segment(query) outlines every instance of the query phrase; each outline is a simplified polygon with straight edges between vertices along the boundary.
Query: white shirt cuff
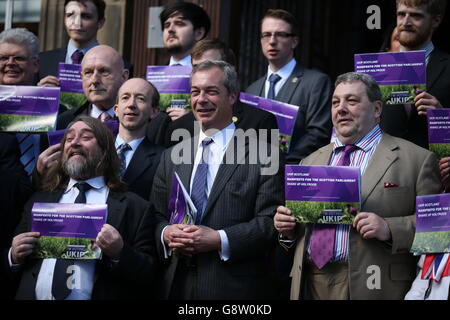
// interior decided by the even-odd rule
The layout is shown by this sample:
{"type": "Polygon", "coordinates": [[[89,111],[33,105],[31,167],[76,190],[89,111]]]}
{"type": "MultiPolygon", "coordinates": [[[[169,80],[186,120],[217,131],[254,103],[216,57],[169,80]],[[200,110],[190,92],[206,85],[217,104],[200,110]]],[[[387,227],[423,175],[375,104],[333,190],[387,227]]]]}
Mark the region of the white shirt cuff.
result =
{"type": "Polygon", "coordinates": [[[15,271],[21,267],[21,265],[19,264],[13,264],[12,261],[12,248],[10,248],[8,255],[8,260],[10,268],[14,271],[15,271]]]}
{"type": "Polygon", "coordinates": [[[230,259],[230,250],[228,238],[226,232],[223,230],[218,230],[221,240],[221,250],[219,253],[221,260],[226,261],[230,259]]]}
{"type": "Polygon", "coordinates": [[[164,253],[164,258],[167,259],[172,255],[172,250],[169,249],[166,245],[164,241],[164,236],[163,238],[164,232],[168,226],[167,226],[165,227],[164,227],[161,233],[161,242],[163,247],[164,253]]]}

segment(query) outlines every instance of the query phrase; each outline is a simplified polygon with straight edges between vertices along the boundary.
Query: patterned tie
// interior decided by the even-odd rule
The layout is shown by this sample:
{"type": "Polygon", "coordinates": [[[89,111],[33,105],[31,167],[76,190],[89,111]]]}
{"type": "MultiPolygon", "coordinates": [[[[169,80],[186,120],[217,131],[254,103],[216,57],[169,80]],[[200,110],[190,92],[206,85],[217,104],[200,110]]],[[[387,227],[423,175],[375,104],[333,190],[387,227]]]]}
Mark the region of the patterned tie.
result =
{"type": "MultiPolygon", "coordinates": [[[[329,261],[333,258],[334,254],[334,250],[336,229],[336,225],[330,224],[315,224],[311,238],[311,248],[310,257],[318,269],[322,269],[326,264],[329,261]]],[[[352,152],[358,149],[358,147],[354,145],[346,145],[344,148],[344,153],[336,165],[339,166],[350,166],[350,156],[352,152]]]]}
{"type": "Polygon", "coordinates": [[[71,56],[72,62],[72,64],[81,64],[82,60],[84,56],[83,52],[82,51],[77,49],[78,50],[75,50],[71,56]]]}
{"type": "Polygon", "coordinates": [[[267,99],[275,99],[275,86],[277,82],[281,80],[281,77],[277,74],[273,73],[269,78],[270,85],[267,97],[267,99]]]}
{"type": "MultiPolygon", "coordinates": [[[[57,259],[54,270],[52,286],[52,294],[55,300],[62,300],[66,299],[71,292],[68,281],[69,277],[72,273],[68,268],[74,264],[75,260],[67,259],[57,259]]],[[[86,203],[86,192],[93,187],[86,182],[82,182],[74,184],[74,186],[79,189],[79,193],[76,198],[74,203],[86,203]]]]}
{"type": "Polygon", "coordinates": [[[35,166],[36,162],[36,157],[34,147],[34,137],[32,134],[18,133],[16,135],[19,145],[21,153],[20,160],[24,167],[28,175],[31,176],[35,166]]]}
{"type": "Polygon", "coordinates": [[[132,150],[131,146],[127,143],[123,143],[118,147],[117,152],[117,154],[120,160],[121,165],[119,174],[121,179],[124,175],[126,170],[126,159],[125,155],[126,151],[131,150],[132,150]]]}
{"type": "Polygon", "coordinates": [[[112,118],[109,114],[109,113],[105,111],[106,112],[102,112],[99,117],[99,119],[103,122],[105,122],[111,120],[112,118]]]}
{"type": "Polygon", "coordinates": [[[191,192],[191,198],[194,204],[197,209],[197,214],[195,223],[198,225],[201,221],[207,198],[207,183],[208,161],[208,154],[209,148],[206,148],[214,141],[210,138],[206,138],[202,141],[202,145],[203,149],[202,152],[202,156],[198,165],[197,170],[195,174],[191,192]]]}

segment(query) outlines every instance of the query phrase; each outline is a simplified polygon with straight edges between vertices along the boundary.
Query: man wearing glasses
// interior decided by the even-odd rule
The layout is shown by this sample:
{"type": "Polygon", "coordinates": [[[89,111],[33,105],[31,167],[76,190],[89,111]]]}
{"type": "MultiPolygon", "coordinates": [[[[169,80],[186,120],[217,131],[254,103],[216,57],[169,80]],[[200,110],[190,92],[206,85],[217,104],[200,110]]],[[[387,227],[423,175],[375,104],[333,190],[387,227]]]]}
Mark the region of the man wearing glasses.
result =
{"type": "Polygon", "coordinates": [[[307,69],[300,65],[294,57],[294,51],[299,43],[297,22],[290,12],[282,10],[275,10],[269,9],[261,21],[261,43],[262,51],[269,64],[267,74],[249,86],[246,91],[251,94],[295,105],[300,107],[299,112],[291,141],[291,145],[286,159],[288,163],[298,164],[300,160],[316,150],[320,147],[329,143],[332,125],[330,117],[332,86],[328,76],[318,71],[307,69]]]}
{"type": "MultiPolygon", "coordinates": [[[[307,69],[300,65],[294,57],[294,51],[299,42],[297,22],[291,13],[283,10],[275,10],[269,9],[261,21],[261,43],[262,51],[268,62],[267,74],[249,86],[246,91],[251,94],[299,106],[299,110],[286,159],[287,163],[297,164],[304,158],[321,147],[329,143],[332,129],[331,114],[331,107],[332,85],[328,76],[318,71],[307,69]]],[[[290,283],[289,275],[293,257],[292,253],[281,250],[277,248],[275,254],[275,263],[280,285],[280,296],[284,299],[289,299],[290,283]]]]}

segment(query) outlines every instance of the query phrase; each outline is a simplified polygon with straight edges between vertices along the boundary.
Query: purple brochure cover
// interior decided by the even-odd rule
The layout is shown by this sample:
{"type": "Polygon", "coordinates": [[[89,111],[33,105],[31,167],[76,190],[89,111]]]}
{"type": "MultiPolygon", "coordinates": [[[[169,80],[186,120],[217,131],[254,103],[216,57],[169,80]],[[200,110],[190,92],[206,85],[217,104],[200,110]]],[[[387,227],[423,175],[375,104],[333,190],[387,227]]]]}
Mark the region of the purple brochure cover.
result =
{"type": "Polygon", "coordinates": [[[54,130],[59,106],[60,87],[54,87],[18,86],[12,86],[0,85],[0,131],[21,132],[45,132],[54,130]]]}
{"type": "MultiPolygon", "coordinates": [[[[50,147],[51,146],[61,142],[64,136],[66,129],[61,129],[63,130],[58,130],[50,132],[47,133],[50,147]]],[[[111,120],[104,123],[111,131],[114,135],[115,136],[117,136],[119,127],[119,123],[115,120],[111,120]]]]}
{"type": "Polygon", "coordinates": [[[190,94],[190,78],[192,70],[192,66],[147,66],[147,70],[146,77],[147,81],[151,82],[158,90],[160,94],[190,94]]]}
{"type": "Polygon", "coordinates": [[[439,108],[441,109],[432,109],[427,111],[429,143],[450,143],[450,109],[439,108]]]}
{"type": "Polygon", "coordinates": [[[416,199],[416,233],[427,232],[450,231],[450,194],[435,194],[437,195],[417,196],[416,199]]]}
{"type": "Polygon", "coordinates": [[[32,210],[32,232],[38,232],[43,236],[60,237],[77,238],[96,239],[97,235],[100,231],[106,222],[107,212],[107,204],[74,204],[52,203],[34,203],[32,210]]]}
{"type": "Polygon", "coordinates": [[[187,205],[186,200],[184,196],[180,182],[174,174],[172,181],[172,187],[168,207],[168,212],[170,216],[169,224],[182,224],[186,218],[187,210],[187,205]]]}
{"type": "Polygon", "coordinates": [[[355,71],[368,74],[374,78],[379,85],[397,85],[420,84],[426,84],[426,72],[425,53],[424,49],[419,51],[399,52],[389,53],[391,52],[362,54],[355,54],[354,59],[355,71]]]}
{"type": "Polygon", "coordinates": [[[276,117],[280,133],[286,135],[291,136],[293,131],[299,108],[300,107],[288,104],[273,100],[267,99],[244,93],[240,93],[240,101],[250,105],[272,113],[276,117]]]}
{"type": "Polygon", "coordinates": [[[359,168],[353,167],[321,166],[311,166],[285,165],[285,199],[291,201],[304,201],[327,202],[360,202],[360,173],[359,168]]]}
{"type": "Polygon", "coordinates": [[[84,94],[82,86],[81,70],[81,65],[77,64],[73,64],[59,63],[58,72],[58,76],[60,83],[61,92],[84,94]]]}

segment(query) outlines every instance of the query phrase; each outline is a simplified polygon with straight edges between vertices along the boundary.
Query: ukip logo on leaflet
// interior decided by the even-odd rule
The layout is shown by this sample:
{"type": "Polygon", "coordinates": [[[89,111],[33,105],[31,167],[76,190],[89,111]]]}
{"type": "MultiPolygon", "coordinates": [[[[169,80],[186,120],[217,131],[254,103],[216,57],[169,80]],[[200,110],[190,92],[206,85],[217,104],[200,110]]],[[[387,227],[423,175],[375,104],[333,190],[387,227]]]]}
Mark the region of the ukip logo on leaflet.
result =
{"type": "Polygon", "coordinates": [[[413,99],[413,97],[411,96],[409,91],[399,91],[397,92],[392,92],[389,99],[385,102],[388,104],[403,104],[407,103],[413,99]]]}
{"type": "Polygon", "coordinates": [[[341,222],[343,218],[341,209],[329,209],[327,210],[323,210],[322,218],[320,220],[321,223],[339,223],[341,222]]]}

